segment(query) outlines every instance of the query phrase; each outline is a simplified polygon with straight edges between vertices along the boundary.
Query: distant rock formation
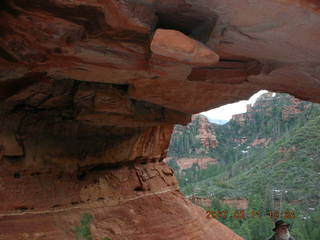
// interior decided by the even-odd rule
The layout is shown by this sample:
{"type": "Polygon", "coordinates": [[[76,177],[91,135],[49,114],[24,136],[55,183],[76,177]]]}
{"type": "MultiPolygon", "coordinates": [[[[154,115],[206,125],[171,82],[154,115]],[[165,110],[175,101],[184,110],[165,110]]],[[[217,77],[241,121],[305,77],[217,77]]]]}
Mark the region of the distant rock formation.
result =
{"type": "Polygon", "coordinates": [[[210,208],[212,203],[212,199],[210,198],[201,197],[197,196],[189,196],[188,199],[190,199],[194,204],[204,207],[210,208]]]}
{"type": "Polygon", "coordinates": [[[247,112],[233,115],[231,120],[227,123],[223,125],[217,125],[209,122],[205,116],[198,114],[192,116],[192,122],[185,126],[179,125],[175,126],[171,140],[168,157],[165,161],[169,163],[173,160],[181,171],[191,168],[195,163],[202,169],[206,169],[209,163],[216,164],[227,159],[218,152],[222,150],[228,152],[228,148],[243,148],[242,153],[245,154],[250,147],[267,147],[278,135],[279,127],[285,127],[281,125],[288,123],[290,118],[296,118],[311,108],[311,104],[295,98],[289,95],[268,92],[261,95],[256,101],[254,105],[247,104],[247,112]],[[268,119],[277,117],[274,121],[270,121],[268,126],[265,125],[268,119]]]}
{"type": "MultiPolygon", "coordinates": [[[[207,169],[209,165],[214,164],[218,164],[218,160],[213,158],[208,157],[204,157],[202,158],[174,158],[174,160],[177,164],[179,167],[179,169],[180,171],[188,169],[192,167],[194,163],[198,165],[200,169],[207,169]]],[[[163,160],[167,163],[171,161],[169,160],[173,160],[173,158],[169,157],[168,157],[163,160]]]]}
{"type": "Polygon", "coordinates": [[[199,115],[193,115],[192,117],[192,121],[198,121],[198,133],[196,136],[196,138],[198,138],[205,148],[206,152],[210,151],[209,150],[209,148],[215,148],[218,144],[218,142],[215,134],[214,129],[212,125],[208,120],[207,118],[202,115],[198,114],[199,115]]]}
{"type": "Polygon", "coordinates": [[[212,125],[205,116],[198,114],[192,116],[192,122],[186,126],[178,125],[175,126],[171,141],[171,146],[172,146],[169,150],[169,157],[194,157],[196,156],[207,157],[211,149],[217,147],[219,143],[218,143],[215,132],[213,123],[212,125]]]}

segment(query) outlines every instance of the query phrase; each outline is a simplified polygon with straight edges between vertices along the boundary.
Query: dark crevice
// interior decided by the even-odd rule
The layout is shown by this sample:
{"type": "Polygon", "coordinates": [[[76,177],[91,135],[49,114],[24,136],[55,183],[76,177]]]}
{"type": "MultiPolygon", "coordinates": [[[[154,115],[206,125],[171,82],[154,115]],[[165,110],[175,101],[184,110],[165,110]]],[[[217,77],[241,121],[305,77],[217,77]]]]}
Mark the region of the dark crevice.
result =
{"type": "Polygon", "coordinates": [[[128,92],[129,86],[129,84],[125,84],[121,85],[117,84],[118,85],[113,84],[113,88],[114,87],[125,92],[128,92]]]}
{"type": "Polygon", "coordinates": [[[34,172],[29,175],[31,176],[38,176],[42,174],[39,172],[34,172]]]}
{"type": "Polygon", "coordinates": [[[97,165],[89,169],[89,172],[95,172],[107,170],[108,168],[106,165],[102,164],[98,165],[97,165]]]}
{"type": "Polygon", "coordinates": [[[0,5],[0,12],[3,11],[5,11],[13,15],[14,16],[18,16],[20,12],[16,10],[12,3],[12,2],[4,0],[3,0],[0,5]]]}
{"type": "Polygon", "coordinates": [[[249,62],[245,60],[231,59],[222,59],[224,58],[220,59],[220,62],[230,62],[241,63],[245,63],[249,62]]]}
{"type": "Polygon", "coordinates": [[[22,206],[14,208],[17,210],[24,211],[28,210],[29,208],[25,206],[22,206]]]}
{"type": "Polygon", "coordinates": [[[144,191],[144,189],[140,186],[138,186],[134,188],[134,191],[144,191]]]}
{"type": "Polygon", "coordinates": [[[225,67],[201,67],[197,69],[203,69],[218,70],[238,70],[242,68],[225,67]]]}
{"type": "Polygon", "coordinates": [[[87,172],[98,172],[108,170],[114,170],[119,169],[123,166],[128,164],[132,164],[131,160],[130,162],[124,162],[126,163],[120,162],[114,163],[100,164],[88,167],[85,168],[89,171],[87,172]]]}
{"type": "Polygon", "coordinates": [[[111,29],[106,23],[104,14],[103,9],[95,6],[85,5],[80,5],[70,6],[66,5],[58,4],[54,1],[33,0],[33,1],[24,0],[20,0],[17,4],[21,8],[29,10],[36,10],[41,9],[42,11],[46,11],[55,17],[64,18],[76,24],[84,26],[89,33],[95,33],[103,29],[111,29]]]}
{"type": "Polygon", "coordinates": [[[4,48],[0,47],[0,57],[1,57],[6,60],[10,62],[14,62],[14,63],[18,62],[18,60],[6,51],[4,48]]]}
{"type": "MultiPolygon", "coordinates": [[[[106,163],[88,166],[79,168],[79,172],[77,176],[78,180],[84,180],[88,177],[89,179],[89,175],[97,173],[102,173],[105,171],[112,170],[116,170],[121,168],[125,166],[127,166],[131,169],[133,169],[135,164],[146,164],[148,161],[153,162],[157,162],[160,160],[156,158],[150,159],[138,158],[132,161],[121,162],[111,163],[106,163]]],[[[97,183],[97,180],[92,178],[91,181],[97,183]]]]}
{"type": "MultiPolygon", "coordinates": [[[[23,89],[33,84],[42,80],[46,75],[46,73],[36,72],[32,72],[34,73],[29,73],[24,76],[24,77],[17,79],[12,79],[5,81],[0,82],[0,100],[6,98],[15,94],[22,89],[23,89]]],[[[0,78],[5,77],[0,74],[0,78]]]]}
{"type": "Polygon", "coordinates": [[[10,156],[4,155],[4,159],[5,159],[11,162],[18,162],[24,159],[24,157],[22,156],[10,156]]]}
{"type": "Polygon", "coordinates": [[[96,201],[102,201],[106,199],[102,197],[100,197],[96,199],[98,200],[96,201]]]}
{"type": "Polygon", "coordinates": [[[17,171],[14,175],[14,178],[20,178],[21,176],[22,175],[18,172],[17,171]]]}
{"type": "Polygon", "coordinates": [[[209,39],[211,33],[216,23],[217,18],[215,17],[210,19],[202,17],[201,15],[185,14],[181,14],[177,12],[173,14],[174,13],[165,13],[157,13],[158,21],[156,27],[157,28],[167,29],[171,29],[179,31],[190,37],[195,39],[201,42],[206,43],[209,39]]]}
{"type": "Polygon", "coordinates": [[[80,182],[81,181],[85,180],[87,173],[84,171],[80,172],[77,176],[77,178],[80,182]]]}

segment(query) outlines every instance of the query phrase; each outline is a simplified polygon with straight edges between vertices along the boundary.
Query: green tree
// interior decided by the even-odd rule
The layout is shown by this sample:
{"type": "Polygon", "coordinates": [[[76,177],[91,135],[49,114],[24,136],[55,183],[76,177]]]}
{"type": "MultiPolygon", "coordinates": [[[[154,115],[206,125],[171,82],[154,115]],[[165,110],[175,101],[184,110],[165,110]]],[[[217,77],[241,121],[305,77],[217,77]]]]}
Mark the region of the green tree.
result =
{"type": "Polygon", "coordinates": [[[92,240],[92,237],[90,227],[91,223],[93,219],[93,217],[91,214],[87,213],[85,213],[84,215],[83,213],[81,220],[81,224],[80,226],[76,226],[75,229],[77,240],[92,240]]]}

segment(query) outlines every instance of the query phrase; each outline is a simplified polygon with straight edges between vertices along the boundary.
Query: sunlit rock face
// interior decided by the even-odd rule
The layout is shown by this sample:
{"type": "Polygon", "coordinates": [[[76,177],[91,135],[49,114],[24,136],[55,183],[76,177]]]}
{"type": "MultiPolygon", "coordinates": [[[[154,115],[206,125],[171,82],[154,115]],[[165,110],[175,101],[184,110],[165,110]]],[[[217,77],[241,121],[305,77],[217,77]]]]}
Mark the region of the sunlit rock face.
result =
{"type": "Polygon", "coordinates": [[[303,1],[257,0],[253,1],[209,0],[190,1],[182,0],[167,1],[93,0],[52,0],[48,1],[4,0],[0,7],[0,199],[0,239],[75,239],[75,226],[79,225],[82,213],[92,213],[91,231],[95,240],[107,237],[114,239],[241,239],[224,226],[211,219],[206,219],[204,211],[192,205],[177,191],[178,187],[172,172],[161,160],[165,157],[174,123],[185,124],[191,120],[191,114],[196,113],[231,102],[247,98],[260,89],[287,92],[304,99],[319,102],[319,54],[320,18],[318,1],[303,1]]]}

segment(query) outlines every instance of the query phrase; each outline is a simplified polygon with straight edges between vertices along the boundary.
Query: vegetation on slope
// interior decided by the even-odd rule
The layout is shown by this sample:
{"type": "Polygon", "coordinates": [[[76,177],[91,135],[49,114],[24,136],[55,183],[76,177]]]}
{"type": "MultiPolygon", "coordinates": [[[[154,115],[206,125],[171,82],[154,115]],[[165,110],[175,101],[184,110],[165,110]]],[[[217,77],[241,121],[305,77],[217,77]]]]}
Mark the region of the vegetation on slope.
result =
{"type": "Polygon", "coordinates": [[[320,150],[319,146],[320,140],[320,109],[319,105],[306,102],[298,102],[292,97],[288,95],[277,94],[276,97],[264,96],[257,103],[250,112],[239,117],[222,126],[213,126],[219,143],[216,148],[209,150],[212,156],[219,159],[221,164],[211,166],[207,169],[201,170],[195,165],[191,168],[184,171],[177,176],[183,192],[188,195],[192,194],[208,196],[213,196],[214,200],[211,210],[221,211],[222,207],[230,212],[235,211],[229,207],[217,204],[221,198],[245,198],[249,200],[249,207],[246,211],[249,215],[244,219],[224,218],[218,219],[249,240],[263,239],[272,233],[273,219],[269,217],[270,211],[275,211],[275,202],[281,204],[280,209],[283,213],[290,211],[295,213],[295,218],[287,219],[293,223],[292,232],[297,239],[314,240],[319,239],[320,233],[317,227],[320,223],[319,194],[320,180],[320,150]],[[253,210],[261,213],[261,217],[248,217],[253,210]],[[263,144],[255,144],[258,138],[263,144]]]}

